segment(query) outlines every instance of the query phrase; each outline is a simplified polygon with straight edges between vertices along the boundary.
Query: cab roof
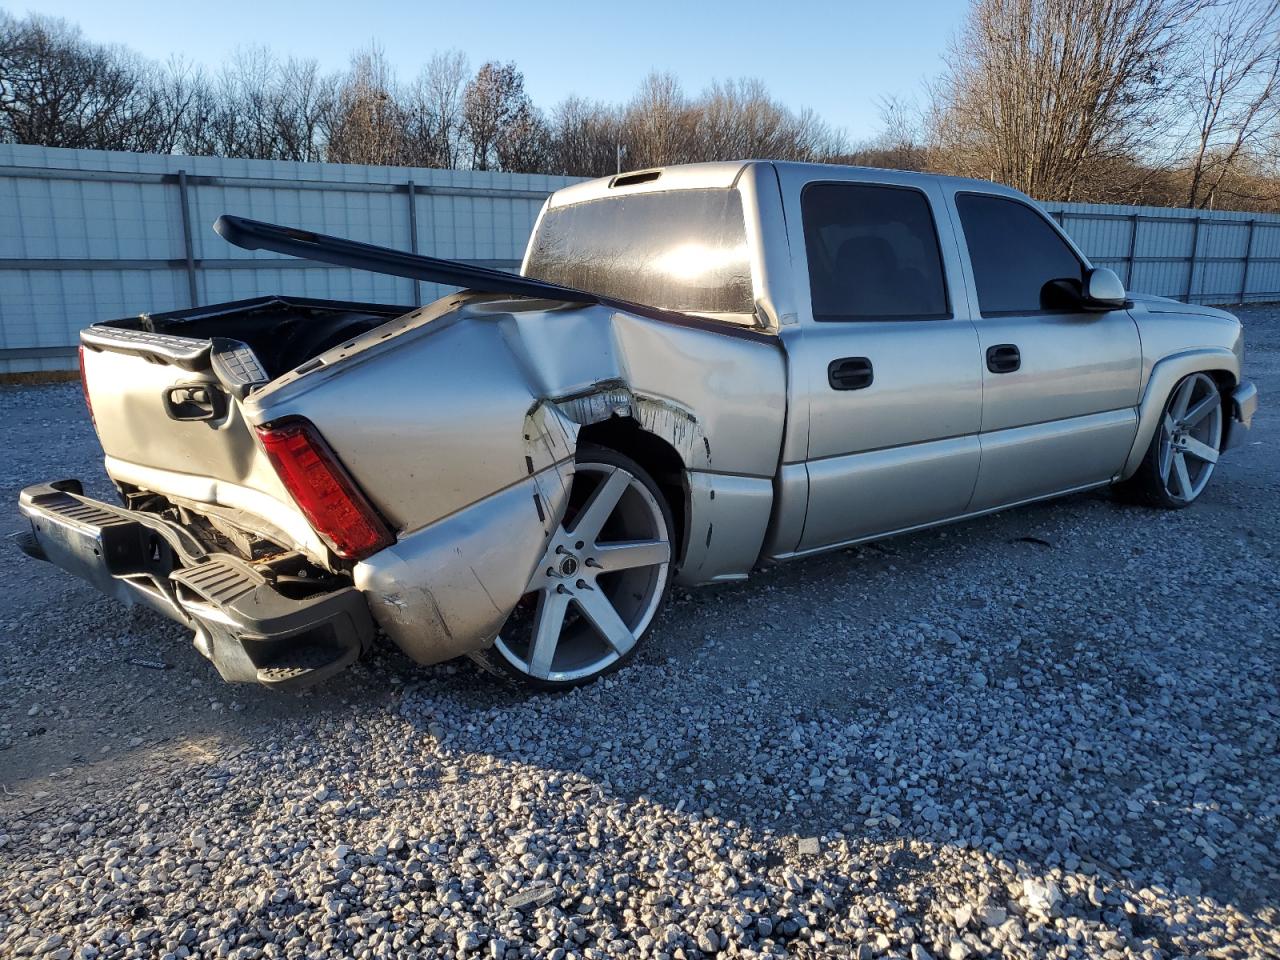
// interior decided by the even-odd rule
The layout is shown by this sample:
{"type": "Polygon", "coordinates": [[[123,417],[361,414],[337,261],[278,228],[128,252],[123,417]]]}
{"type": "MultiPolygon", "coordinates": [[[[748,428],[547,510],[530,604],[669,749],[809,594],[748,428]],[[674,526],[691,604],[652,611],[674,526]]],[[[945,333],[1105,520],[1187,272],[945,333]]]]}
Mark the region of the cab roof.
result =
{"type": "Polygon", "coordinates": [[[855,179],[875,181],[877,174],[886,174],[886,181],[900,183],[913,181],[944,183],[952,189],[970,188],[984,192],[1019,197],[1025,196],[1011,188],[989,181],[929,173],[853,165],[814,163],[791,161],[740,160],[671,165],[624,172],[617,175],[589,180],[560,189],[551,196],[547,204],[550,209],[613,196],[684,189],[726,189],[734,186],[744,171],[750,166],[771,165],[783,174],[809,179],[823,179],[843,170],[846,175],[855,171],[860,175],[855,179]]]}

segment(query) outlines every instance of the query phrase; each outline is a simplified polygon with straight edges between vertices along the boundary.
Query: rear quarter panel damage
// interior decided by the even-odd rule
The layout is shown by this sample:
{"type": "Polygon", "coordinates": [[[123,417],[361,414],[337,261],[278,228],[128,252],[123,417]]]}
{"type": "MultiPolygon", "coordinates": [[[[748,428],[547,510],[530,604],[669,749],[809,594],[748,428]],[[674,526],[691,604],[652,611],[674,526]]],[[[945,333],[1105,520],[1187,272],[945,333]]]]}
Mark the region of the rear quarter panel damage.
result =
{"type": "Polygon", "coordinates": [[[381,626],[416,660],[433,663],[490,643],[522,593],[566,507],[580,428],[613,417],[627,417],[674,448],[686,470],[688,546],[681,574],[686,583],[744,576],[756,562],[767,530],[785,417],[785,365],[777,342],[695,326],[682,326],[600,305],[581,306],[470,295],[451,299],[448,310],[424,308],[392,339],[373,332],[329,353],[315,372],[271,386],[256,397],[249,416],[258,423],[298,414],[313,421],[371,501],[399,532],[398,544],[356,566],[355,576],[381,626]]]}

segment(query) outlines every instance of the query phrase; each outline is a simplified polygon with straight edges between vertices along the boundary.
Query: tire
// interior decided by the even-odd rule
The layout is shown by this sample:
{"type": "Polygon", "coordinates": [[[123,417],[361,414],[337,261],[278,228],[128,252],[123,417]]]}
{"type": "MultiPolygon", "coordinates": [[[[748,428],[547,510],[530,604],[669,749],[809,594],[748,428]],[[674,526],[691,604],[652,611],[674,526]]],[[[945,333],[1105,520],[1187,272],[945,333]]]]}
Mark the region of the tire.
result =
{"type": "Polygon", "coordinates": [[[1149,506],[1167,509],[1182,509],[1194,502],[1204,491],[1214,470],[1220,452],[1224,426],[1222,397],[1218,385],[1208,373],[1200,372],[1185,377],[1176,384],[1167,400],[1158,426],[1139,468],[1133,476],[1117,486],[1117,491],[1124,499],[1149,506]]]}
{"type": "Polygon", "coordinates": [[[554,535],[525,593],[492,646],[469,655],[483,668],[507,680],[540,689],[565,689],[588,683],[623,666],[634,656],[665,600],[675,566],[674,525],[670,508],[650,474],[631,458],[607,448],[584,444],[578,451],[575,475],[564,520],[554,535]]]}

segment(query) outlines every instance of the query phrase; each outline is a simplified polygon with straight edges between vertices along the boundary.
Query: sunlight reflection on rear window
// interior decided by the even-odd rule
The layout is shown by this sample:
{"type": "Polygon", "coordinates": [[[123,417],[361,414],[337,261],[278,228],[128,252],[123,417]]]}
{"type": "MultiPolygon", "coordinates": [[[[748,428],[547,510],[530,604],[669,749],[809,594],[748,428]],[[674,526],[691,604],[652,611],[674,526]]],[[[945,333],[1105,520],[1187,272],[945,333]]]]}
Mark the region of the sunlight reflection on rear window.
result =
{"type": "Polygon", "coordinates": [[[684,190],[610,197],[546,211],[532,245],[526,273],[530,276],[614,298],[675,311],[723,314],[750,314],[753,310],[749,258],[741,198],[736,190],[684,190]]]}

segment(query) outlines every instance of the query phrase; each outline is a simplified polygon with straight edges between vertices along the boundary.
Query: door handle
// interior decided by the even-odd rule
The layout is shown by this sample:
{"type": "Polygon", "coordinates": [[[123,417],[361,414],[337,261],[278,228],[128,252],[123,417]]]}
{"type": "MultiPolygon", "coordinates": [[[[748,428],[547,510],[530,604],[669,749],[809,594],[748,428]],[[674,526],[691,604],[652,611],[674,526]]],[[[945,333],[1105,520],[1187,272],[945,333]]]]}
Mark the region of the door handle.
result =
{"type": "Polygon", "coordinates": [[[867,357],[852,357],[833,360],[828,367],[828,378],[830,386],[836,390],[854,390],[866,388],[872,384],[874,377],[872,362],[867,357]]]}
{"type": "Polygon", "coordinates": [[[995,373],[1010,373],[1019,370],[1021,361],[1020,352],[1017,346],[1012,344],[999,344],[989,347],[986,353],[986,364],[989,371],[995,373]]]}

